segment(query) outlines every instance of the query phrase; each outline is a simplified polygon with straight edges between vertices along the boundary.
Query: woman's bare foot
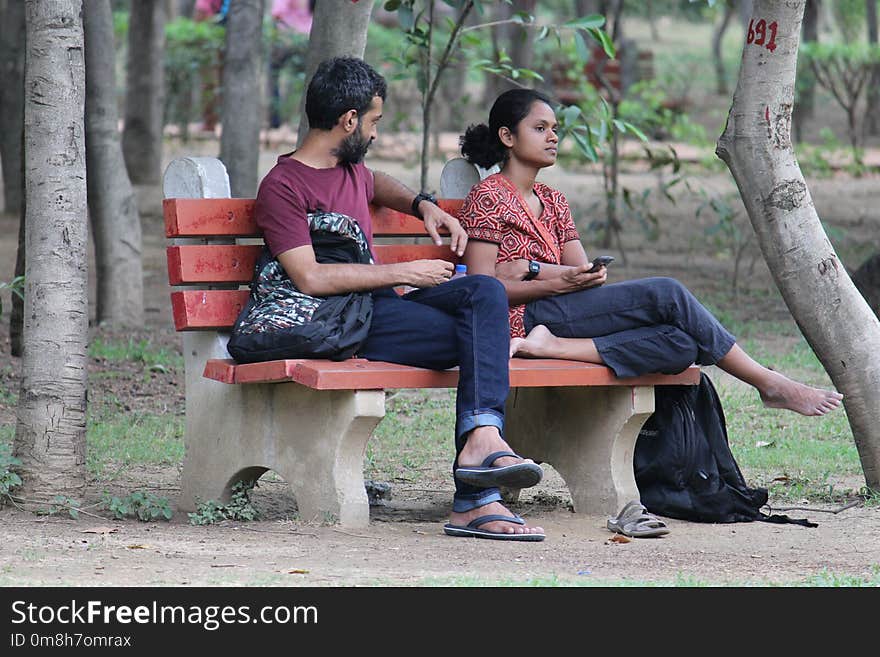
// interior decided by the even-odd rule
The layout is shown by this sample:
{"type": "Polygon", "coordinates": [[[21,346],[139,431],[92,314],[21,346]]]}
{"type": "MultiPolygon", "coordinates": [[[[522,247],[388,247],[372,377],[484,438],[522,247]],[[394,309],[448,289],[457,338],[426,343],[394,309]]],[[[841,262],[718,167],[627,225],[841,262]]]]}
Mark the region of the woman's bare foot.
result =
{"type": "Polygon", "coordinates": [[[531,358],[551,358],[559,355],[555,345],[557,338],[544,325],[536,325],[525,338],[512,338],[510,345],[510,358],[517,356],[531,358]]]}
{"type": "Polygon", "coordinates": [[[814,388],[792,380],[777,372],[771,370],[771,374],[766,384],[759,388],[759,394],[765,406],[772,408],[788,409],[806,416],[821,416],[839,407],[843,396],[835,391],[814,388]]]}
{"type": "MultiPolygon", "coordinates": [[[[465,527],[472,521],[482,516],[496,514],[511,517],[515,516],[499,502],[493,502],[463,513],[452,512],[448,524],[460,527],[465,527]]],[[[537,534],[544,535],[543,527],[533,527],[501,521],[492,521],[479,526],[480,530],[496,533],[513,534],[537,534]]]]}

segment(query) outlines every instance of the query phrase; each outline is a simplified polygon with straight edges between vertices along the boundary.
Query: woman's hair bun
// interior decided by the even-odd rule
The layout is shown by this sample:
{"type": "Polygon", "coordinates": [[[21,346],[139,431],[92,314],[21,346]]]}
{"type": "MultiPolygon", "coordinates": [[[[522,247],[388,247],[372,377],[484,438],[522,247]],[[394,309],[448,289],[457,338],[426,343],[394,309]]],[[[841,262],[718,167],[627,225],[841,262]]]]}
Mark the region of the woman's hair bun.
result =
{"type": "Polygon", "coordinates": [[[505,148],[496,134],[493,135],[488,125],[482,123],[469,126],[464,135],[460,137],[459,143],[462,156],[471,163],[487,169],[504,159],[505,153],[505,148]]]}

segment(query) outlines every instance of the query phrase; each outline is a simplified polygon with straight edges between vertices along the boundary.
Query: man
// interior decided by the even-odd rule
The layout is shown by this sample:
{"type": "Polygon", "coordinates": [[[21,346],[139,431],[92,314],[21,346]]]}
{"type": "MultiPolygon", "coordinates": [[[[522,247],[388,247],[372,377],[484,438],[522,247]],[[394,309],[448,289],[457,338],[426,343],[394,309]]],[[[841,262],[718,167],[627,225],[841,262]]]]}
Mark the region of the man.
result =
{"type": "Polygon", "coordinates": [[[450,522],[444,528],[448,535],[514,540],[544,540],[541,527],[529,527],[500,503],[499,485],[525,487],[538,483],[542,472],[539,466],[514,454],[502,437],[505,401],[509,386],[507,298],[503,286],[491,276],[471,276],[450,281],[454,266],[445,260],[422,260],[392,264],[318,264],[309,234],[308,212],[319,211],[340,213],[355,219],[372,245],[370,202],[422,217],[428,235],[441,245],[438,229],[445,227],[451,233],[450,248],[460,257],[468,238],[456,219],[439,208],[427,194],[417,194],[391,177],[370,170],[361,162],[376,135],[386,93],[385,79],[359,58],[337,58],[322,62],[308,86],[305,107],[310,129],[297,150],[281,156],[262,182],[256,200],[256,219],[272,252],[300,292],[319,297],[371,290],[374,303],[370,333],[358,352],[360,357],[434,369],[459,368],[454,473],[456,490],[450,522]],[[403,285],[418,289],[400,298],[392,288],[403,285]]]}

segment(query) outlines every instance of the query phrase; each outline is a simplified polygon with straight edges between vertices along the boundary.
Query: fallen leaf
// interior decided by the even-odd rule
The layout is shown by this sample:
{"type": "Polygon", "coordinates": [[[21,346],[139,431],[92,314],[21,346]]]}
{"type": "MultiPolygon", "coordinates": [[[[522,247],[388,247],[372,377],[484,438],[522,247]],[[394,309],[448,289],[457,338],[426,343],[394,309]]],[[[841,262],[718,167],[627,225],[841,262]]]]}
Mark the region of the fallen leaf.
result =
{"type": "Polygon", "coordinates": [[[771,480],[775,482],[777,481],[781,482],[785,482],[789,481],[789,477],[784,475],[772,479],[774,480],[771,480]]]}
{"type": "Polygon", "coordinates": [[[116,527],[112,527],[102,526],[100,527],[96,527],[84,530],[81,530],[80,534],[81,533],[106,534],[115,533],[120,530],[116,527]]]}
{"type": "Polygon", "coordinates": [[[133,544],[126,546],[129,549],[135,550],[140,549],[149,549],[150,546],[142,544],[133,544]]]}
{"type": "Polygon", "coordinates": [[[771,446],[776,442],[774,441],[758,441],[755,443],[755,447],[758,448],[771,446]]]}
{"type": "Polygon", "coordinates": [[[612,543],[625,544],[631,542],[631,538],[621,535],[617,534],[606,540],[606,544],[612,543]]]}
{"type": "Polygon", "coordinates": [[[288,570],[288,574],[308,574],[309,572],[308,570],[302,569],[294,569],[289,571],[288,570]]]}

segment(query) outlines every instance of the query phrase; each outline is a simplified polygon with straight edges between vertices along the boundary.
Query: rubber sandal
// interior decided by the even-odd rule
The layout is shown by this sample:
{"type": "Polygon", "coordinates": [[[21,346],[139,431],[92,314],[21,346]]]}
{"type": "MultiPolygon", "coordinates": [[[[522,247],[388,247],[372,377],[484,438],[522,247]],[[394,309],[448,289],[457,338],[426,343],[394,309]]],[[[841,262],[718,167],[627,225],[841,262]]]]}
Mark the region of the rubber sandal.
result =
{"type": "Polygon", "coordinates": [[[521,489],[533,486],[540,482],[543,476],[543,470],[538,464],[525,462],[499,467],[490,467],[498,458],[505,457],[523,458],[514,453],[503,451],[493,453],[486,457],[480,466],[460,466],[454,472],[454,477],[463,483],[480,488],[505,487],[521,489]]]}
{"type": "Polygon", "coordinates": [[[525,526],[525,521],[517,515],[511,516],[491,514],[477,517],[465,526],[448,524],[444,525],[444,531],[447,535],[455,537],[465,537],[497,540],[537,542],[545,539],[545,534],[512,534],[478,529],[484,524],[497,521],[502,521],[525,526]]]}
{"type": "Polygon", "coordinates": [[[665,535],[670,531],[665,522],[652,514],[638,501],[631,501],[626,504],[616,518],[608,518],[606,525],[609,530],[632,538],[644,538],[659,537],[665,535]]]}

